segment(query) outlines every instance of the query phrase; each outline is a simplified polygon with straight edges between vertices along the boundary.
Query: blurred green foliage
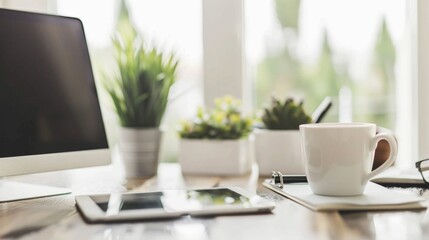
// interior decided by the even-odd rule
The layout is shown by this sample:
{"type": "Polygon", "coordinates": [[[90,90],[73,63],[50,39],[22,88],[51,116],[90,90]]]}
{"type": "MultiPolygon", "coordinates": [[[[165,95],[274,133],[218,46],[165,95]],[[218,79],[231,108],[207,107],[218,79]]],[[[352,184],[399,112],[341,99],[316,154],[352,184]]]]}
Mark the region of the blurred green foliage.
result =
{"type": "MultiPolygon", "coordinates": [[[[256,108],[262,108],[271,96],[297,95],[306,100],[305,109],[310,112],[314,111],[323,99],[328,95],[337,100],[342,87],[350,88],[353,99],[353,120],[374,122],[383,127],[394,128],[395,76],[394,71],[396,55],[396,51],[385,21],[383,19],[374,47],[370,71],[365,79],[352,79],[348,72],[348,64],[347,59],[343,59],[334,61],[334,55],[328,34],[324,29],[319,57],[315,64],[311,64],[302,62],[295,46],[297,45],[299,29],[300,0],[275,0],[277,18],[282,28],[285,41],[285,46],[277,51],[273,51],[257,66],[256,83],[256,108]]],[[[338,117],[327,116],[326,121],[339,121],[338,117]]]]}
{"type": "Polygon", "coordinates": [[[299,21],[299,12],[301,0],[287,0],[289,1],[281,0],[277,0],[275,1],[276,5],[276,9],[277,17],[279,21],[283,28],[292,28],[297,30],[298,29],[299,21]]]}

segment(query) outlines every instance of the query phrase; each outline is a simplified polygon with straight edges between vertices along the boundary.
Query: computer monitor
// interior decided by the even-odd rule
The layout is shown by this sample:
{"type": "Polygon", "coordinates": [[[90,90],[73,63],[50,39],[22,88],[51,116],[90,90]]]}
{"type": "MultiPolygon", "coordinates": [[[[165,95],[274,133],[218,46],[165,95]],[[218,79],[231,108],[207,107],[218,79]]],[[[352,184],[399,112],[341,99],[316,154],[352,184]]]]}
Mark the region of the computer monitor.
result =
{"type": "MultiPolygon", "coordinates": [[[[82,23],[79,19],[67,17],[0,9],[0,177],[6,176],[110,164],[110,155],[104,126],[82,23]]],[[[25,195],[27,191],[16,185],[10,185],[3,181],[0,185],[0,202],[10,200],[26,198],[33,196],[13,196],[18,192],[25,195]],[[13,188],[13,192],[9,192],[9,187],[13,188]]],[[[35,191],[34,185],[30,190],[35,191]]]]}

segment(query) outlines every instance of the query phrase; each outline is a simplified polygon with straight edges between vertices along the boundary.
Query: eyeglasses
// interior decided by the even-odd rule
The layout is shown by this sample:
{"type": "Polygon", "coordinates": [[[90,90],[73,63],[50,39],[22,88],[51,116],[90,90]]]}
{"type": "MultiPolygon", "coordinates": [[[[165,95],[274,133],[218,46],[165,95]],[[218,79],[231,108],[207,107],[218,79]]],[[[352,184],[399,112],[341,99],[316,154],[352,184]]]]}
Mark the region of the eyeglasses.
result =
{"type": "Polygon", "coordinates": [[[416,169],[417,167],[423,179],[426,184],[429,184],[429,159],[423,159],[425,160],[421,160],[415,163],[416,169]]]}

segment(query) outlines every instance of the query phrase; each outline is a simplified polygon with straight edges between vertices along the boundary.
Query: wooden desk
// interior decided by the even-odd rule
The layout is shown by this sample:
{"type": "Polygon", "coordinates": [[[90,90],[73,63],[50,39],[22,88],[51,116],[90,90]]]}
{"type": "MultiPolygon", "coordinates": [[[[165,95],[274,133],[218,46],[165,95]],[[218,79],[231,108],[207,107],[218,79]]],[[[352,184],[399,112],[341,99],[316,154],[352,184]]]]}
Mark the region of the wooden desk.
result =
{"type": "MultiPolygon", "coordinates": [[[[182,177],[177,164],[160,164],[158,178],[144,181],[123,182],[115,166],[108,166],[58,172],[29,175],[11,178],[15,180],[66,187],[73,189],[73,194],[0,204],[0,238],[43,239],[168,239],[246,239],[400,239],[429,239],[429,214],[426,210],[420,211],[368,212],[347,213],[329,212],[314,212],[298,204],[280,196],[264,188],[260,183],[263,179],[258,179],[257,171],[244,177],[232,178],[206,177],[182,177]],[[158,221],[144,221],[128,223],[102,224],[89,224],[83,221],[75,206],[74,195],[79,194],[91,194],[124,191],[128,189],[147,190],[187,187],[229,186],[231,185],[240,186],[257,193],[276,202],[277,206],[271,214],[225,216],[205,218],[197,218],[185,217],[179,219],[158,221]]],[[[395,189],[412,194],[426,195],[426,191],[419,189],[395,189]]]]}

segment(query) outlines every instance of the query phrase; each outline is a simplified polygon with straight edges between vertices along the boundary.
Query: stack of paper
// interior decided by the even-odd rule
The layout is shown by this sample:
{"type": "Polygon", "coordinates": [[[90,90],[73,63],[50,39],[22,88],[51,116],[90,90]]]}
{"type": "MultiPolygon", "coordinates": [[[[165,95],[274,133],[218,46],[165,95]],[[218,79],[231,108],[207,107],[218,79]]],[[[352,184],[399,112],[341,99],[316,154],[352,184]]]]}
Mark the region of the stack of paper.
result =
{"type": "Polygon", "coordinates": [[[372,210],[383,210],[416,209],[427,208],[421,203],[426,199],[420,197],[399,193],[376,184],[369,182],[366,187],[364,195],[344,197],[316,195],[312,193],[308,183],[288,184],[281,188],[273,184],[271,180],[266,180],[263,184],[264,186],[313,210],[318,211],[332,210],[347,211],[372,210]]]}

